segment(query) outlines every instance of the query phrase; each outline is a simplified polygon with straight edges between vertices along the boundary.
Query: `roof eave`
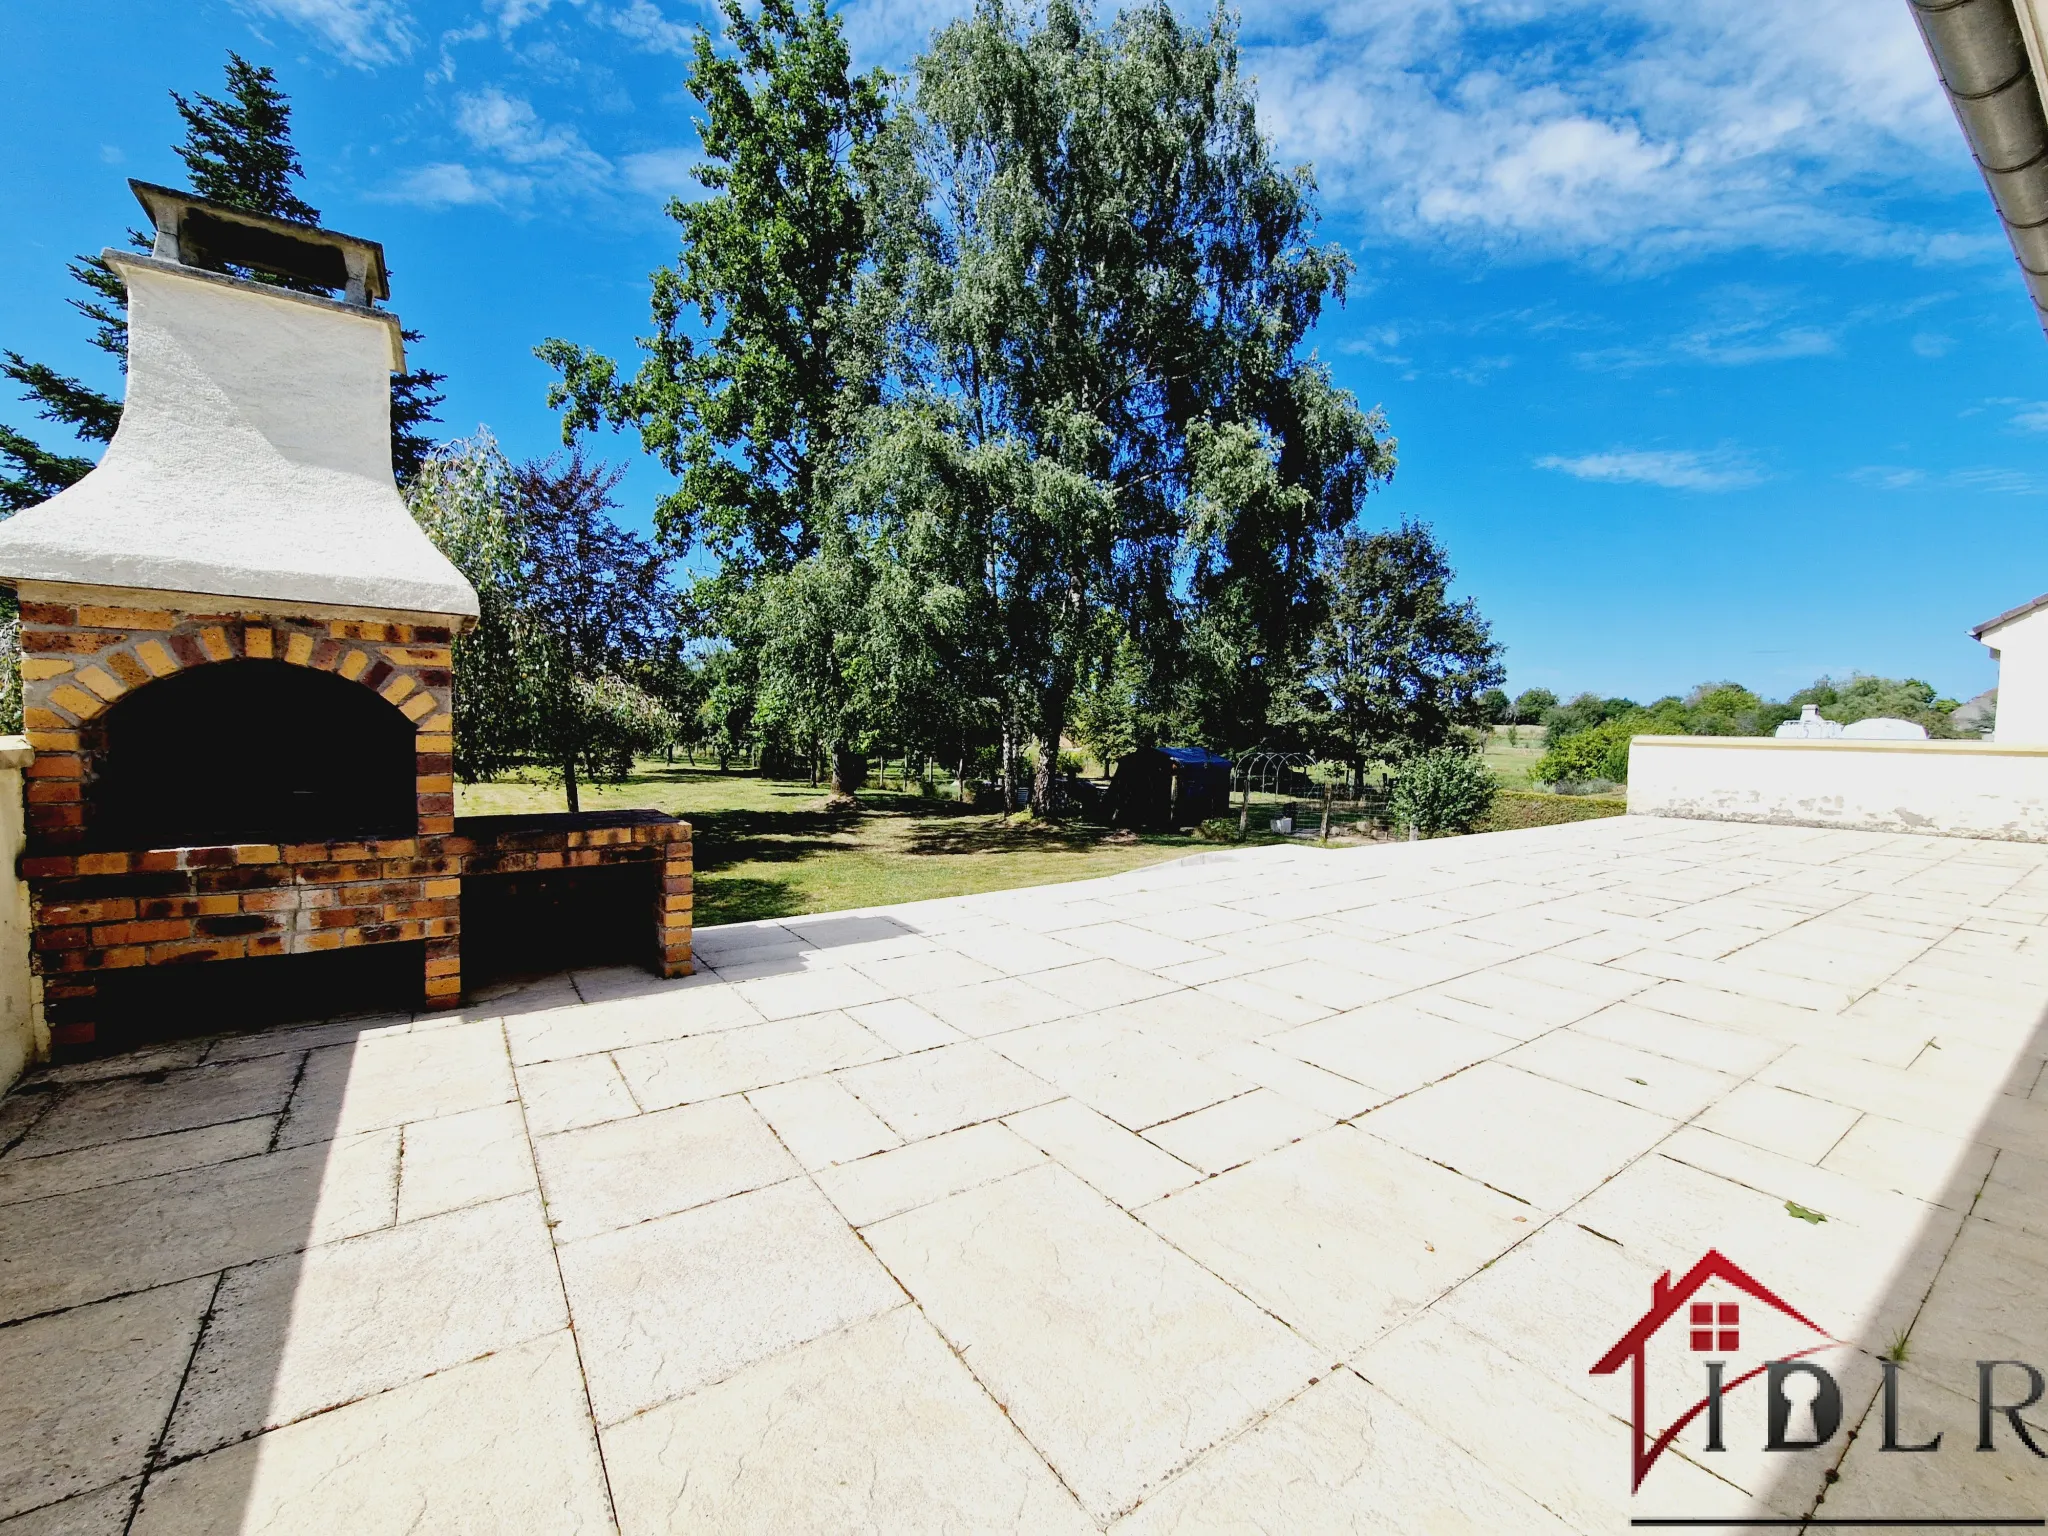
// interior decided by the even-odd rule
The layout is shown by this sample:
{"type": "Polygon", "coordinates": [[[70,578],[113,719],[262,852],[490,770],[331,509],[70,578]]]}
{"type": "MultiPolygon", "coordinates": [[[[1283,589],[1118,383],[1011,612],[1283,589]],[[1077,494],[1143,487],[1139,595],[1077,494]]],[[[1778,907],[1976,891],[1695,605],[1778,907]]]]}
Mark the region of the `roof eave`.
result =
{"type": "Polygon", "coordinates": [[[2048,330],[2048,114],[2042,105],[2048,89],[2043,67],[2041,0],[1907,0],[2005,229],[2035,306],[2037,321],[2048,330]]]}

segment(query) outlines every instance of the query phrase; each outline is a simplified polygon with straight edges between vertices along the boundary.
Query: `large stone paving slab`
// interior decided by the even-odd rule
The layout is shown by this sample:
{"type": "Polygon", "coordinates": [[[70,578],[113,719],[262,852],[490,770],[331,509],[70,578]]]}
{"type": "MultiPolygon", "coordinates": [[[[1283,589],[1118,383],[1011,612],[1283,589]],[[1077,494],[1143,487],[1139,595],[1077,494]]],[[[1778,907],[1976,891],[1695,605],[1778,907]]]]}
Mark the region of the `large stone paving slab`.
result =
{"type": "MultiPolygon", "coordinates": [[[[2048,1361],[2048,847],[1634,819],[1403,846],[1222,852],[1093,882],[702,931],[695,978],[593,970],[478,995],[453,1020],[386,1016],[184,1042],[35,1075],[0,1102],[0,1532],[719,1531],[1617,1531],[1632,1517],[2029,1515],[2048,1500],[2048,1476],[1999,1419],[2000,1455],[1975,1453],[1975,1361],[2048,1361]],[[1629,1375],[1589,1372],[1665,1284],[1715,1249],[1830,1333],[1846,1428],[1823,1450],[1765,1454],[1759,1386],[1731,1388],[1725,1453],[1693,1422],[1632,1493],[1629,1375]],[[1945,1429],[1940,1453],[1882,1455],[1879,1355],[1902,1356],[1909,1434],[1945,1429]]],[[[1700,1359],[1677,1333],[1652,1359],[1652,1405],[1696,1395],[1700,1359]]],[[[1788,1326],[1747,1296],[1744,1330],[1788,1326]]]]}

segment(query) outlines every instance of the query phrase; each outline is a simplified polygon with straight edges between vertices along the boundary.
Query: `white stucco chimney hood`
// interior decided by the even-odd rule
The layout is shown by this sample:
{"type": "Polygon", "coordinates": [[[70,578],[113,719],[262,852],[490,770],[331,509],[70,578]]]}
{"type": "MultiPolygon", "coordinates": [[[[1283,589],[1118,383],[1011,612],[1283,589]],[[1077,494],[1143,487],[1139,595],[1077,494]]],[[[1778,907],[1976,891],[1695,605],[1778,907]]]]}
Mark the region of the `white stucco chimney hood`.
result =
{"type": "Polygon", "coordinates": [[[389,375],[404,365],[397,317],[372,306],[388,293],[381,246],[330,231],[251,215],[146,183],[131,183],[158,231],[151,255],[108,249],[102,256],[127,285],[129,308],[128,388],[120,424],[99,465],[76,485],[0,524],[0,580],[221,597],[258,605],[288,604],[437,616],[460,623],[478,614],[476,592],[417,526],[397,492],[390,460],[389,375]],[[229,274],[222,266],[253,267],[341,290],[337,300],[229,274]]]}

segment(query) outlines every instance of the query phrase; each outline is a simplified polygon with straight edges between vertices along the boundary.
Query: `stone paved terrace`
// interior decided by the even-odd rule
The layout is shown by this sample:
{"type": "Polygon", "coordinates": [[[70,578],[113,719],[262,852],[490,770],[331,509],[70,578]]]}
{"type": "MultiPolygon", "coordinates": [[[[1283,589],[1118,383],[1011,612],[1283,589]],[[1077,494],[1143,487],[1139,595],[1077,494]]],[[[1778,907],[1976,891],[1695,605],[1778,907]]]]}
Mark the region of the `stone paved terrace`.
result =
{"type": "Polygon", "coordinates": [[[2048,1359],[2048,1115],[2040,1022],[2048,991],[2048,847],[1632,818],[1433,844],[1237,852],[1080,884],[701,932],[702,975],[678,984],[611,970],[539,982],[448,1016],[366,1020],[178,1045],[39,1075],[0,1106],[0,1515],[4,1532],[1151,1531],[1619,1532],[1631,1515],[1771,1513],[1884,1514],[2041,1514],[2048,1481],[2001,1423],[2002,1453],[1974,1455],[1976,1358],[2048,1359]],[[1716,1246],[1832,1333],[1854,1447],[1763,1455],[1756,1387],[1728,1395],[1728,1451],[1706,1453],[1696,1423],[1630,1499],[1629,1375],[1589,1375],[1668,1270],[1681,1273],[1716,1246]],[[1878,1454],[1876,1354],[1908,1331],[1904,1436],[1947,1432],[1937,1454],[1878,1454]]]}

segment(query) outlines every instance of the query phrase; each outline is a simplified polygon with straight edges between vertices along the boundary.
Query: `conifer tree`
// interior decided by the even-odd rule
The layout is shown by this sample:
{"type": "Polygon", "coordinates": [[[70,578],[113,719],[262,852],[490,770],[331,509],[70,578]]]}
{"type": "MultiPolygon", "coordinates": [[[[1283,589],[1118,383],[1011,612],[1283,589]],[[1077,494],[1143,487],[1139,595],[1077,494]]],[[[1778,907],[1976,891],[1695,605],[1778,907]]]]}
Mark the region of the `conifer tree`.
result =
{"type": "MultiPolygon", "coordinates": [[[[272,217],[316,225],[320,212],[297,193],[304,171],[291,134],[291,104],[268,67],[256,65],[229,51],[224,97],[169,93],[186,131],[174,149],[186,168],[192,191],[212,202],[272,217]]],[[[66,427],[83,445],[110,442],[121,416],[120,400],[8,348],[0,351],[0,374],[13,382],[41,419],[66,427]]],[[[0,422],[0,515],[42,502],[83,477],[93,466],[93,458],[51,451],[13,427],[0,422]]],[[[434,421],[444,375],[426,369],[392,376],[392,437],[394,470],[401,481],[410,481],[434,444],[424,429],[434,421]]],[[[96,327],[90,342],[126,366],[126,288],[116,273],[98,256],[79,256],[68,269],[89,295],[68,302],[96,327]]],[[[127,242],[145,251],[153,244],[148,235],[131,228],[127,242]]],[[[274,274],[248,272],[254,279],[303,286],[274,274]]],[[[407,330],[405,341],[416,344],[420,333],[407,330]]]]}

